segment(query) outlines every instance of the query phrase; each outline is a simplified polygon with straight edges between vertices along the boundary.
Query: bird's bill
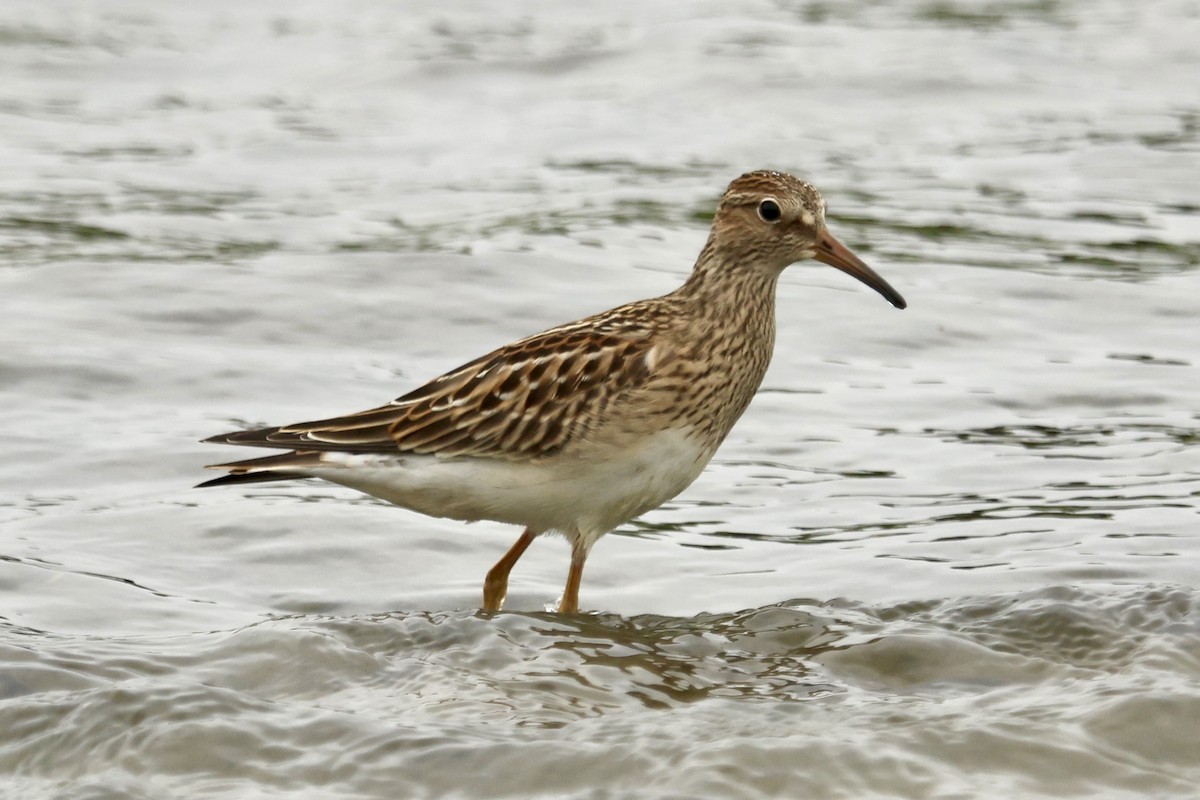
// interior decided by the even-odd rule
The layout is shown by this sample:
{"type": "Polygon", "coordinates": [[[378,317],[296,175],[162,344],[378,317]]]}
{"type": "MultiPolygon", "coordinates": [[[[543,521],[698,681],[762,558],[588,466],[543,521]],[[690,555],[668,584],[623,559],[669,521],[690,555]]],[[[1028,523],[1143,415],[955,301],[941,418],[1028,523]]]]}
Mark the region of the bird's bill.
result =
{"type": "Polygon", "coordinates": [[[906,308],[906,301],[891,285],[827,231],[822,231],[816,245],[816,252],[814,256],[816,260],[845,272],[877,291],[895,307],[901,309],[906,308]]]}

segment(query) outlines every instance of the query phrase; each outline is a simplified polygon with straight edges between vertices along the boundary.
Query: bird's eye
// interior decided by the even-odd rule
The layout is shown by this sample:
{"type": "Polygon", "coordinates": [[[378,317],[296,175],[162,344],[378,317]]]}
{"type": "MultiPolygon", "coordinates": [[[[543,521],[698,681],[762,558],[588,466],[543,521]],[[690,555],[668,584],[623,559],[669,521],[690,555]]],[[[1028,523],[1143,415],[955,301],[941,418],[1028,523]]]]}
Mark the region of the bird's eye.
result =
{"type": "Polygon", "coordinates": [[[758,207],[758,215],[763,221],[771,223],[778,222],[781,218],[782,212],[777,202],[769,198],[761,201],[758,207]]]}

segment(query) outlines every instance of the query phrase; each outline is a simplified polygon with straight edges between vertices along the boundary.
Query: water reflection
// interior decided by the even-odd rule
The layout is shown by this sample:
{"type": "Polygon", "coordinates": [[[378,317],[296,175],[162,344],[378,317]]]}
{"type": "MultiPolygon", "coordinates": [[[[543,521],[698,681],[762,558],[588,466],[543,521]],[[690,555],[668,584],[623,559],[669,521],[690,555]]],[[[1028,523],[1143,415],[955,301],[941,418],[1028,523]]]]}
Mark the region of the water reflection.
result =
{"type": "Polygon", "coordinates": [[[1172,587],[1109,593],[1057,586],[1008,596],[935,600],[874,607],[842,601],[819,603],[803,599],[727,614],[703,614],[688,618],[594,614],[565,617],[554,614],[393,614],[354,619],[296,620],[288,624],[328,633],[353,650],[364,650],[392,664],[392,671],[410,675],[416,666],[421,700],[460,714],[453,704],[475,700],[505,708],[524,725],[559,727],[577,718],[618,713],[632,705],[657,711],[712,700],[808,701],[844,694],[868,679],[873,691],[912,691],[917,680],[926,688],[955,685],[954,692],[1038,679],[1026,668],[1030,659],[1057,668],[1120,672],[1141,660],[1150,641],[1181,655],[1200,642],[1200,606],[1193,591],[1172,587]]]}
{"type": "MultiPolygon", "coordinates": [[[[450,766],[469,757],[510,758],[513,745],[539,743],[521,762],[539,776],[582,739],[604,752],[689,752],[701,767],[735,757],[738,743],[787,748],[793,755],[840,741],[838,765],[872,741],[959,765],[962,758],[1016,759],[1028,747],[1005,732],[1015,725],[1045,738],[1048,728],[1078,722],[1076,707],[1087,697],[1089,737],[1129,744],[1126,726],[1159,738],[1134,712],[1154,707],[1154,718],[1175,731],[1197,732],[1184,682],[1200,677],[1200,603],[1194,590],[1171,586],[1104,590],[1056,586],[1024,593],[905,602],[881,606],[801,599],[728,614],[700,614],[693,617],[420,612],[341,617],[300,616],[275,619],[231,631],[171,637],[104,638],[62,637],[0,624],[0,684],[9,698],[0,708],[0,725],[16,733],[0,752],[0,767],[21,763],[24,775],[69,780],[114,760],[224,780],[236,777],[281,786],[408,787],[415,768],[429,781],[479,782],[450,766]],[[904,732],[921,732],[932,739],[918,746],[904,732]],[[961,751],[964,735],[981,745],[961,751]],[[231,759],[230,742],[248,757],[231,759]]],[[[1135,767],[1085,746],[1097,768],[1155,775],[1150,761],[1135,767]]],[[[1163,742],[1174,761],[1191,766],[1195,756],[1163,742]]],[[[894,778],[877,765],[868,768],[875,782],[894,778]]],[[[611,756],[593,768],[612,771],[611,756]]]]}

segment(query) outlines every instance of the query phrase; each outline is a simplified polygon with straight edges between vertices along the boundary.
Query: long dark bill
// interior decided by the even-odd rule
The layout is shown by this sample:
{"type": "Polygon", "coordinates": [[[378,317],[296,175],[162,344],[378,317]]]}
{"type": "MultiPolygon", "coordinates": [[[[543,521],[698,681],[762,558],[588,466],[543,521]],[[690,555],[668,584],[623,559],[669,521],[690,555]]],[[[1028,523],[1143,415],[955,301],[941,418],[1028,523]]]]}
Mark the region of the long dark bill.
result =
{"type": "Polygon", "coordinates": [[[894,306],[900,309],[906,308],[906,300],[885,280],[827,231],[822,231],[818,240],[814,258],[822,263],[832,266],[847,273],[877,291],[894,306]]]}

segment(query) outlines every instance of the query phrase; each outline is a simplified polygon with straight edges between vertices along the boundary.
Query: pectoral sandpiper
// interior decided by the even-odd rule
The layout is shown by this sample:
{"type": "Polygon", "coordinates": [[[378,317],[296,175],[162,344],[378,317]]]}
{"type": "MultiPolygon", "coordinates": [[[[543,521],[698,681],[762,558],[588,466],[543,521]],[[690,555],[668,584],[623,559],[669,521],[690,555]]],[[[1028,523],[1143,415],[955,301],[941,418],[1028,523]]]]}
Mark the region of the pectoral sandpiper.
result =
{"type": "Polygon", "coordinates": [[[812,186],[784,173],[757,170],[733,180],[719,203],[709,237],[684,285],[661,297],[635,302],[524,338],[474,360],[385,405],[343,417],[219,435],[207,442],[285,449],[286,453],[214,466],[229,472],[200,486],[321,477],[424,514],[467,521],[487,519],[525,527],[519,539],[487,574],[483,589],[483,609],[496,612],[503,605],[511,569],[537,535],[556,531],[571,541],[572,557],[559,612],[576,612],[582,571],[591,546],[605,533],[676,496],[697,478],[753,397],[767,369],[775,339],[775,288],[784,268],[810,258],[842,270],[876,290],[898,309],[906,306],[900,294],[825,229],[825,202],[812,186]]]}

